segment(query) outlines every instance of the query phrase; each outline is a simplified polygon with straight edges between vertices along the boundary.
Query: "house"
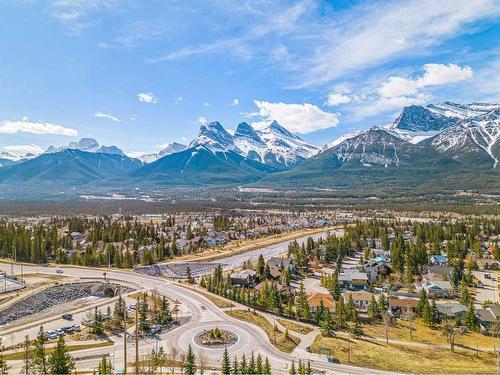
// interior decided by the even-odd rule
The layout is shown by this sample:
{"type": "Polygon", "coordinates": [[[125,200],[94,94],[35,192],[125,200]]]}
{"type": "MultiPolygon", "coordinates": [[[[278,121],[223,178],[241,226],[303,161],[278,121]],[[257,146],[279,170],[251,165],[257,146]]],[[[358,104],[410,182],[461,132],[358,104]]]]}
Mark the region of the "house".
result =
{"type": "Polygon", "coordinates": [[[347,303],[351,295],[356,306],[358,310],[363,311],[367,311],[368,308],[371,302],[374,295],[372,293],[365,291],[345,291],[343,294],[345,303],[347,303]]]}
{"type": "Polygon", "coordinates": [[[430,263],[431,265],[446,266],[448,263],[448,257],[445,255],[432,255],[430,258],[430,263]]]}
{"type": "Polygon", "coordinates": [[[351,269],[349,270],[345,270],[343,273],[339,274],[338,279],[340,287],[345,289],[356,290],[366,290],[368,287],[368,276],[365,272],[361,272],[357,270],[351,269]]]}
{"type": "Polygon", "coordinates": [[[432,281],[424,280],[421,285],[421,289],[424,289],[429,297],[443,298],[447,298],[451,296],[454,290],[452,286],[449,281],[438,281],[436,280],[432,281]]]}
{"type": "Polygon", "coordinates": [[[483,270],[499,270],[500,268],[500,262],[493,259],[481,258],[482,259],[477,259],[476,262],[479,268],[483,270]]]}
{"type": "Polygon", "coordinates": [[[416,311],[418,304],[418,299],[414,298],[398,298],[392,297],[388,299],[389,307],[389,312],[393,315],[398,316],[402,314],[405,309],[410,309],[414,312],[416,311]]]}
{"type": "Polygon", "coordinates": [[[256,271],[248,269],[245,270],[240,272],[234,273],[231,274],[230,277],[232,284],[247,287],[253,286],[257,280],[258,279],[258,275],[256,271]]]}
{"type": "Polygon", "coordinates": [[[427,275],[424,277],[428,280],[450,280],[452,279],[453,269],[452,267],[445,265],[429,265],[427,269],[427,275]]]}
{"type": "Polygon", "coordinates": [[[289,268],[292,276],[297,276],[297,269],[295,264],[291,258],[281,258],[273,257],[266,262],[269,267],[271,276],[276,279],[280,277],[282,273],[285,268],[289,268]]]}
{"type": "Polygon", "coordinates": [[[476,314],[479,319],[481,327],[481,330],[484,331],[488,332],[493,326],[499,322],[500,315],[495,315],[496,309],[492,309],[491,307],[485,307],[487,308],[478,309],[476,310],[476,314]]]}
{"type": "Polygon", "coordinates": [[[381,257],[376,257],[365,262],[363,266],[364,271],[367,273],[369,282],[374,283],[379,276],[387,276],[391,270],[389,265],[385,258],[381,257]]]}
{"type": "Polygon", "coordinates": [[[295,288],[290,286],[284,285],[279,282],[275,282],[270,280],[266,280],[262,282],[255,286],[256,291],[260,293],[263,289],[267,287],[268,288],[272,287],[273,282],[276,285],[277,291],[281,294],[285,296],[291,296],[295,295],[295,288]]]}
{"type": "Polygon", "coordinates": [[[366,238],[367,247],[368,246],[372,248],[378,248],[378,249],[382,248],[382,239],[380,238],[366,238]]]}
{"type": "Polygon", "coordinates": [[[464,305],[460,303],[450,302],[440,303],[436,304],[441,319],[445,318],[461,320],[465,318],[465,315],[468,309],[464,305]]]}
{"type": "Polygon", "coordinates": [[[315,313],[322,304],[325,309],[327,309],[331,312],[335,312],[335,301],[330,293],[322,293],[316,292],[307,294],[307,300],[311,313],[315,313]]]}

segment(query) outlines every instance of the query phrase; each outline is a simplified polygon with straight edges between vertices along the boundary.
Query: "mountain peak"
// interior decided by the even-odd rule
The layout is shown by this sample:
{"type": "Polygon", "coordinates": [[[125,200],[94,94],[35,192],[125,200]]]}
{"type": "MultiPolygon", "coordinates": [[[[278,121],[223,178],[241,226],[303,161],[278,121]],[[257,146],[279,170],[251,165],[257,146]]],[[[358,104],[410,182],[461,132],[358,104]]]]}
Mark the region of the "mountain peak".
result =
{"type": "Polygon", "coordinates": [[[290,138],[298,138],[290,132],[285,128],[279,124],[276,120],[273,120],[271,124],[270,124],[268,128],[272,131],[290,138]]]}
{"type": "Polygon", "coordinates": [[[264,142],[262,140],[256,131],[252,126],[245,122],[241,122],[243,123],[238,124],[237,128],[235,132],[234,137],[237,138],[241,137],[250,139],[260,143],[264,142]]]}
{"type": "Polygon", "coordinates": [[[53,153],[66,150],[76,150],[95,153],[115,154],[124,156],[125,155],[122,150],[115,146],[102,146],[93,138],[85,138],[85,137],[76,142],[72,142],[65,146],[57,147],[53,146],[49,146],[46,151],[46,153],[53,153]]]}

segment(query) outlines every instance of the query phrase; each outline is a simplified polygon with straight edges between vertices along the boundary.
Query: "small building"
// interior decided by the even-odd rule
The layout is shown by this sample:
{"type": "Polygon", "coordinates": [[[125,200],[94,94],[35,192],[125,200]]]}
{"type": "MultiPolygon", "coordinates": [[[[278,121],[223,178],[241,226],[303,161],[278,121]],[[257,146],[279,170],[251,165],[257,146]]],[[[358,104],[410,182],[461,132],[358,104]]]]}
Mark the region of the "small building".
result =
{"type": "Polygon", "coordinates": [[[435,280],[433,281],[429,281],[423,280],[420,288],[424,289],[429,297],[446,298],[450,297],[453,293],[453,287],[449,281],[439,281],[435,280]]]}
{"type": "Polygon", "coordinates": [[[355,270],[346,270],[338,276],[338,278],[340,287],[345,289],[354,290],[366,290],[368,287],[368,277],[366,273],[355,270]]]}
{"type": "Polygon", "coordinates": [[[389,307],[389,311],[392,315],[397,316],[401,315],[405,309],[410,309],[414,312],[416,311],[418,304],[418,299],[414,298],[397,298],[391,297],[388,301],[389,307]]]}
{"type": "Polygon", "coordinates": [[[344,299],[345,303],[347,303],[350,297],[351,295],[356,306],[358,310],[365,312],[367,311],[370,304],[374,295],[375,294],[365,291],[345,291],[343,294],[344,299]]]}
{"type": "Polygon", "coordinates": [[[258,278],[258,275],[256,271],[250,269],[246,269],[246,270],[240,272],[232,273],[230,277],[232,284],[247,287],[249,287],[254,286],[258,278]]]}
{"type": "Polygon", "coordinates": [[[329,310],[331,312],[335,312],[335,301],[330,293],[322,293],[316,292],[307,294],[307,300],[311,313],[315,313],[322,304],[324,308],[329,310]]]}
{"type": "Polygon", "coordinates": [[[387,261],[382,257],[377,257],[364,262],[363,269],[367,273],[369,282],[374,283],[379,276],[386,276],[390,273],[391,269],[387,261]]]}
{"type": "Polygon", "coordinates": [[[441,319],[446,318],[460,320],[464,319],[467,309],[464,305],[460,303],[450,302],[440,303],[436,304],[438,310],[440,315],[441,319]]]}
{"type": "Polygon", "coordinates": [[[279,282],[277,282],[269,280],[266,280],[262,282],[255,286],[256,291],[260,293],[264,288],[268,287],[272,287],[273,282],[276,285],[277,291],[281,294],[285,296],[291,296],[295,295],[295,288],[294,288],[290,286],[284,285],[279,282]]]}
{"type": "Polygon", "coordinates": [[[431,265],[446,266],[448,263],[448,257],[445,255],[432,255],[430,258],[430,263],[431,265]]]}
{"type": "Polygon", "coordinates": [[[289,268],[292,276],[297,276],[297,269],[295,264],[291,258],[283,258],[273,257],[266,262],[269,267],[271,276],[276,279],[280,277],[282,273],[285,268],[289,268]]]}

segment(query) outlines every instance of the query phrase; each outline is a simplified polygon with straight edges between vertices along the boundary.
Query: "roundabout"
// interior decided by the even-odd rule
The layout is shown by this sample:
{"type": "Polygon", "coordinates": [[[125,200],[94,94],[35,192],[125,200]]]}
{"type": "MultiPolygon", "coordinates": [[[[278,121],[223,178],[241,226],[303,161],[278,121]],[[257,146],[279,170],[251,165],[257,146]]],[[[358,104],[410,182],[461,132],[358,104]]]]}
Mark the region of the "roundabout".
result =
{"type": "Polygon", "coordinates": [[[235,333],[215,327],[215,328],[209,330],[205,330],[197,334],[194,338],[194,342],[199,345],[208,348],[226,348],[233,345],[238,341],[238,337],[235,333]]]}

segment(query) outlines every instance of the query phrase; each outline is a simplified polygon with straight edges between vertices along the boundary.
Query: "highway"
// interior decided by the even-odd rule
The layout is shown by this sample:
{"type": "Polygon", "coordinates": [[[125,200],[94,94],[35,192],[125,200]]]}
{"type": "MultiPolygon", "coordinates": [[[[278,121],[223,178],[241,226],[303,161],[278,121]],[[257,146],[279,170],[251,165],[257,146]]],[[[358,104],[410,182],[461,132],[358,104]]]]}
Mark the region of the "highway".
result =
{"type": "MultiPolygon", "coordinates": [[[[191,318],[188,322],[162,335],[156,344],[154,339],[140,340],[139,351],[141,355],[148,353],[157,345],[162,345],[167,352],[173,346],[184,353],[190,343],[196,354],[202,353],[206,355],[210,366],[219,367],[223,349],[212,349],[202,348],[193,341],[194,336],[205,329],[218,327],[230,330],[238,335],[238,341],[230,347],[230,355],[241,357],[242,353],[248,357],[252,351],[269,357],[274,373],[279,374],[287,374],[289,365],[294,356],[277,350],[270,342],[265,332],[256,326],[230,317],[204,296],[189,288],[181,285],[173,281],[151,277],[124,270],[108,270],[92,268],[61,266],[64,275],[85,278],[101,278],[104,271],[115,282],[131,283],[144,290],[154,290],[172,300],[179,300],[184,308],[190,312],[191,318]]],[[[77,370],[91,370],[95,368],[101,355],[109,354],[115,369],[123,369],[123,337],[112,337],[116,344],[112,347],[100,347],[71,352],[73,356],[77,358],[77,370]]],[[[351,374],[384,373],[379,371],[319,361],[314,361],[311,366],[315,369],[337,374],[351,374]]],[[[50,267],[31,265],[24,265],[25,273],[33,273],[56,274],[56,267],[50,267]]],[[[0,329],[0,334],[4,337],[14,336],[22,337],[26,334],[22,328],[11,328],[7,326],[0,329]]],[[[127,352],[128,363],[133,362],[135,358],[135,350],[133,340],[129,340],[127,352]]],[[[22,365],[21,361],[11,361],[12,372],[16,373],[22,365]]],[[[10,264],[0,263],[0,270],[10,271],[10,264]]],[[[31,333],[37,330],[33,327],[31,333]]]]}

